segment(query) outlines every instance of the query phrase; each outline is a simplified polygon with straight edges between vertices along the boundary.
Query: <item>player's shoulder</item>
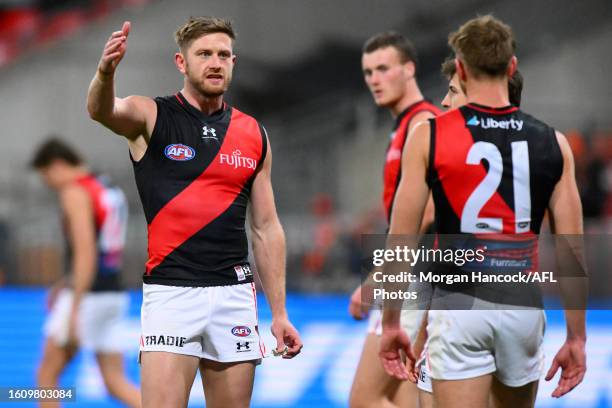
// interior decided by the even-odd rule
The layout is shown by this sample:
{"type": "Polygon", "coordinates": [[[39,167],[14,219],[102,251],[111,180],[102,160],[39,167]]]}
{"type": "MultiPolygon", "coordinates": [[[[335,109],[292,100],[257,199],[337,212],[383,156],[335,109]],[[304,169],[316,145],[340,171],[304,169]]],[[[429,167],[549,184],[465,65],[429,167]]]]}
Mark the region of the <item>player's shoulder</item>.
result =
{"type": "Polygon", "coordinates": [[[415,111],[415,114],[423,113],[424,112],[428,112],[434,115],[434,116],[438,116],[444,112],[437,106],[432,102],[426,99],[425,98],[415,111]]]}
{"type": "Polygon", "coordinates": [[[520,109],[516,111],[516,116],[523,121],[526,127],[535,128],[545,129],[554,133],[554,129],[548,124],[544,121],[520,109]]]}
{"type": "Polygon", "coordinates": [[[73,182],[66,186],[60,190],[59,195],[60,202],[64,208],[73,206],[77,205],[86,204],[90,202],[89,192],[84,184],[76,182],[73,182]]]}

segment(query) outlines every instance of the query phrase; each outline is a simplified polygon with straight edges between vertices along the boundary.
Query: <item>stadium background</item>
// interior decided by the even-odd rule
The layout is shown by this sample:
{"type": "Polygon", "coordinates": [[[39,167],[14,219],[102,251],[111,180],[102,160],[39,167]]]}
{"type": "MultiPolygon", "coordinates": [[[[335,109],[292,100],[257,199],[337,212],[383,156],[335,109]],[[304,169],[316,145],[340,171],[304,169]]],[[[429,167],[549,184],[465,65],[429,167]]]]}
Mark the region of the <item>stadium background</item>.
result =
{"type": "MultiPolygon", "coordinates": [[[[32,386],[41,348],[41,325],[44,318],[44,288],[61,275],[63,249],[55,198],[26,166],[35,146],[50,134],[60,134],[79,148],[95,170],[110,175],[129,195],[131,214],[124,281],[132,290],[132,307],[124,332],[129,373],[136,380],[139,372],[134,362],[138,335],[139,282],[146,252],[146,229],[124,142],[87,118],[84,96],[106,38],[126,20],[132,21],[128,51],[116,74],[119,94],[165,95],[179,90],[183,81],[171,62],[175,47],[171,33],[190,15],[218,15],[232,18],[238,31],[237,62],[228,102],[257,117],[268,129],[275,156],[273,178],[278,210],[288,236],[288,308],[306,343],[302,357],[290,362],[265,361],[256,378],[254,406],[344,406],[365,331],[365,324],[352,322],[346,312],[348,294],[359,282],[357,250],[360,234],[383,231],[379,199],[382,159],[392,121],[387,112],[375,108],[360,76],[360,46],[371,34],[392,28],[411,37],[420,52],[419,81],[425,95],[438,104],[444,94],[446,83],[439,73],[439,65],[447,54],[446,35],[469,17],[491,12],[513,26],[517,38],[519,65],[525,77],[524,109],[567,133],[576,157],[577,177],[584,205],[587,232],[609,235],[612,230],[612,119],[610,108],[612,88],[608,72],[612,62],[612,8],[607,0],[568,1],[528,0],[383,0],[195,1],[97,0],[1,0],[0,5],[0,122],[2,129],[0,156],[0,386],[32,386]]],[[[548,399],[551,388],[541,385],[538,407],[612,407],[612,312],[599,311],[589,313],[588,374],[580,388],[558,402],[548,399]]],[[[64,376],[62,384],[78,386],[79,406],[113,406],[104,393],[91,353],[83,352],[64,376]]],[[[548,313],[547,364],[563,337],[563,321],[559,312],[548,313]]],[[[202,406],[201,390],[193,393],[193,403],[202,406]]],[[[262,309],[263,327],[270,315],[262,309]]]]}

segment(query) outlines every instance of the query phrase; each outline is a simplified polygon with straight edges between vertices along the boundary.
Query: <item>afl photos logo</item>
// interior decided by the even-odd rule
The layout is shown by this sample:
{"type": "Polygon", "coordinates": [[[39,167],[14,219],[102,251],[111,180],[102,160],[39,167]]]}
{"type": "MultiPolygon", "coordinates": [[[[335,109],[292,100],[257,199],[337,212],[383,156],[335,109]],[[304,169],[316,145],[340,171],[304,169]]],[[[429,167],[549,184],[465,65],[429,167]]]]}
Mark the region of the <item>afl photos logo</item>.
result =
{"type": "Polygon", "coordinates": [[[195,150],[187,145],[179,144],[172,144],[165,147],[164,152],[165,156],[170,159],[176,161],[187,161],[193,159],[195,156],[195,150]]]}

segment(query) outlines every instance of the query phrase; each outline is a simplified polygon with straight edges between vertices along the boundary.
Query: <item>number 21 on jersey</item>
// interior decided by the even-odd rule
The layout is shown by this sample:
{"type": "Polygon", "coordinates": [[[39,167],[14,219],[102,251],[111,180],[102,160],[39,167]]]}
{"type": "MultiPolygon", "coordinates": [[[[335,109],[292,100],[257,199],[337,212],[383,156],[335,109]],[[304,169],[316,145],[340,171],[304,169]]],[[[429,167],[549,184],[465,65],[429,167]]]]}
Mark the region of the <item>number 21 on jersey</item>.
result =
{"type": "MultiPolygon", "coordinates": [[[[480,141],[473,144],[467,155],[466,164],[471,165],[480,165],[483,159],[487,161],[489,166],[486,176],[467,199],[461,215],[461,231],[465,233],[503,233],[503,218],[478,217],[482,209],[497,190],[502,180],[503,168],[503,162],[501,153],[495,144],[487,142],[480,141]]],[[[514,200],[515,228],[514,233],[524,233],[530,231],[531,209],[530,174],[527,141],[511,142],[512,156],[512,169],[514,200]]]]}

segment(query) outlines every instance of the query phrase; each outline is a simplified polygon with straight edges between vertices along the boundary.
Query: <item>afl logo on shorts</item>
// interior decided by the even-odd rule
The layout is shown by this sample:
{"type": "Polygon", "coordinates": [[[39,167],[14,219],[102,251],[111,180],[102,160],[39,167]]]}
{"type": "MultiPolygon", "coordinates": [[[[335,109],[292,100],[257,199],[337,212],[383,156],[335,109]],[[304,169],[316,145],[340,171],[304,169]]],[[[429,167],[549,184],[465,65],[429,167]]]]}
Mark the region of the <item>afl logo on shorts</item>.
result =
{"type": "Polygon", "coordinates": [[[165,147],[164,153],[166,157],[172,160],[179,161],[187,161],[193,159],[195,156],[195,150],[187,145],[179,144],[172,144],[165,147]]]}
{"type": "Polygon", "coordinates": [[[241,337],[246,337],[250,335],[251,334],[251,330],[249,327],[245,326],[234,326],[231,331],[234,336],[241,337]]]}

